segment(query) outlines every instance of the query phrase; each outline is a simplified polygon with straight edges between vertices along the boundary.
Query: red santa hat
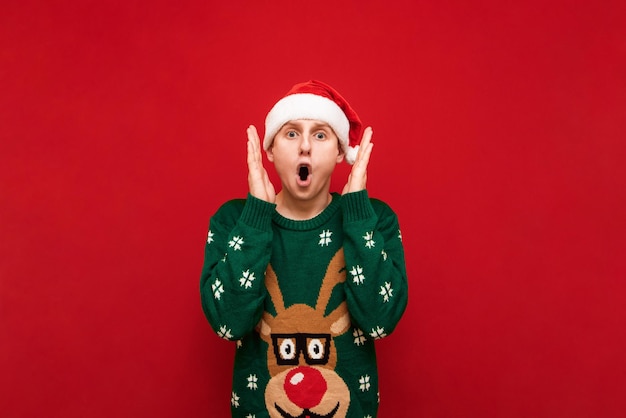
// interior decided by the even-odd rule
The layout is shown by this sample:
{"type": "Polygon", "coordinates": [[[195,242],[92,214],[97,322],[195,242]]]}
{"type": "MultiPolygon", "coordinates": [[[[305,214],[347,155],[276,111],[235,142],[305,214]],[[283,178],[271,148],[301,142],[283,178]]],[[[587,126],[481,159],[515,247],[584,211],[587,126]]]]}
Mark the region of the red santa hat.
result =
{"type": "Polygon", "coordinates": [[[264,149],[268,150],[276,134],[284,124],[290,121],[299,119],[318,120],[325,122],[332,128],[338,138],[346,157],[346,161],[351,164],[355,161],[361,136],[362,124],[357,114],[340,94],[330,86],[317,80],[311,80],[293,86],[282,99],[275,104],[266,117],[263,145],[264,149]]]}

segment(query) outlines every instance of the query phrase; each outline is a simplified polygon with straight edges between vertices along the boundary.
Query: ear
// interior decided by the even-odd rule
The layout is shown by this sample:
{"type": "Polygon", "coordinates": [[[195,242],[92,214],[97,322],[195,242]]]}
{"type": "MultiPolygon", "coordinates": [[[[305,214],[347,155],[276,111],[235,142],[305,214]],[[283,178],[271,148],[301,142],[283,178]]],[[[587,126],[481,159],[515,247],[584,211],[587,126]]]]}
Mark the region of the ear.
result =
{"type": "Polygon", "coordinates": [[[334,336],[342,335],[344,333],[349,329],[351,325],[351,321],[346,302],[344,301],[332,312],[328,316],[332,322],[330,328],[331,334],[334,336]]]}
{"type": "Polygon", "coordinates": [[[265,150],[266,154],[268,161],[269,161],[273,163],[274,162],[273,147],[273,141],[272,143],[266,151],[265,150]]]}
{"type": "Polygon", "coordinates": [[[350,328],[351,324],[350,316],[348,312],[345,312],[341,317],[331,324],[330,330],[333,336],[340,335],[346,332],[350,328]]]}
{"type": "Polygon", "coordinates": [[[271,330],[271,326],[263,319],[261,319],[257,325],[257,330],[259,333],[262,339],[268,341],[270,340],[271,330]]]}
{"type": "Polygon", "coordinates": [[[345,152],[338,139],[337,141],[338,154],[337,157],[336,162],[339,163],[343,161],[345,157],[345,152]]]}

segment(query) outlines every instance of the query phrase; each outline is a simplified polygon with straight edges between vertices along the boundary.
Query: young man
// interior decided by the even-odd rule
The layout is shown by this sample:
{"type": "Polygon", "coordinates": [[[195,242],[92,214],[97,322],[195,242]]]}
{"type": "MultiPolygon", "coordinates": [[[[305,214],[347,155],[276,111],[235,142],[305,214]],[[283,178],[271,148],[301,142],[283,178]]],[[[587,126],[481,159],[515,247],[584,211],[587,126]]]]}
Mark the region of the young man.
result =
{"type": "Polygon", "coordinates": [[[211,217],[201,279],[201,295],[203,310],[213,329],[221,338],[237,342],[231,397],[232,417],[303,417],[376,417],[379,395],[374,340],[387,336],[394,330],[407,305],[407,284],[403,246],[397,217],[387,204],[369,197],[366,190],[367,167],[373,145],[371,128],[366,128],[361,138],[361,122],[347,102],[332,87],[314,80],[294,86],[267,114],[262,146],[280,178],[281,188],[277,194],[262,163],[261,141],[254,126],[249,126],[247,152],[249,192],[247,198],[228,201],[211,217]],[[331,176],[336,165],[345,160],[354,165],[341,194],[330,192],[331,176]]]}

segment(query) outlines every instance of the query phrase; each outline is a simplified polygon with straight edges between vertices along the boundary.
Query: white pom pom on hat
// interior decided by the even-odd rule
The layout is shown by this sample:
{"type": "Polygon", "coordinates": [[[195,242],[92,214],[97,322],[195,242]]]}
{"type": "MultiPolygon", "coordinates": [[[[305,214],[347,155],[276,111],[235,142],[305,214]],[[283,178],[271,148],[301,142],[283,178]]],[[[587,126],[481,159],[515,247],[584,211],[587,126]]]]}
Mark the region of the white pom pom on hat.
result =
{"type": "Polygon", "coordinates": [[[332,87],[318,80],[311,80],[293,86],[282,99],[275,104],[268,114],[265,121],[265,133],[263,143],[264,150],[268,150],[276,134],[286,122],[302,119],[323,121],[331,127],[337,136],[345,155],[346,161],[350,164],[354,163],[358,150],[362,127],[359,117],[346,100],[332,87]]]}

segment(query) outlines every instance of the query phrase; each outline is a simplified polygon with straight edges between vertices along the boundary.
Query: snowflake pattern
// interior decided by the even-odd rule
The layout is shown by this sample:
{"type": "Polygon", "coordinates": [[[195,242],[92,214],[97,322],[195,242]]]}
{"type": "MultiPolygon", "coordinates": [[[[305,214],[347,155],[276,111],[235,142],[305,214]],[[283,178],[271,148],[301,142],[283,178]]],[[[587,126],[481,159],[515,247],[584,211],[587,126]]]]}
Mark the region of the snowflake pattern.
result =
{"type": "Polygon", "coordinates": [[[353,277],[353,282],[358,285],[363,284],[365,277],[363,274],[363,270],[361,266],[357,265],[357,266],[352,268],[352,270],[350,270],[350,273],[353,277]]]}
{"type": "Polygon", "coordinates": [[[385,282],[385,285],[381,287],[379,294],[383,296],[383,301],[388,303],[389,299],[394,295],[392,294],[393,290],[390,282],[385,282]]]}
{"type": "Polygon", "coordinates": [[[249,271],[250,270],[247,270],[241,273],[244,276],[239,279],[240,285],[246,289],[251,287],[255,279],[254,273],[249,271]]]}
{"type": "Polygon", "coordinates": [[[359,388],[362,392],[369,391],[371,385],[370,384],[370,376],[368,375],[364,375],[366,376],[361,376],[359,379],[359,388]]]}
{"type": "Polygon", "coordinates": [[[238,409],[239,406],[239,401],[240,397],[234,392],[232,392],[231,395],[231,405],[238,409]]]}
{"type": "Polygon", "coordinates": [[[380,339],[386,337],[387,333],[386,335],[384,328],[379,326],[378,325],[375,329],[373,328],[370,333],[370,336],[374,338],[375,339],[380,339]]]}
{"type": "Polygon", "coordinates": [[[318,245],[323,246],[328,246],[332,241],[331,237],[332,233],[330,230],[321,231],[323,232],[319,234],[320,239],[318,243],[318,245]]]}
{"type": "Polygon", "coordinates": [[[230,241],[229,242],[229,247],[233,248],[236,251],[241,250],[241,247],[244,243],[244,241],[242,237],[236,236],[230,241]]]}
{"type": "Polygon", "coordinates": [[[217,333],[218,335],[219,336],[224,339],[229,340],[233,338],[233,336],[231,333],[231,329],[228,329],[226,325],[222,325],[217,333]]]}
{"type": "Polygon", "coordinates": [[[248,383],[247,386],[249,389],[254,390],[258,389],[258,383],[257,385],[258,380],[257,376],[252,374],[250,374],[247,378],[248,383]]]}
{"type": "Polygon", "coordinates": [[[256,418],[256,415],[252,414],[247,414],[245,418],[256,418]]]}
{"type": "MultiPolygon", "coordinates": [[[[253,272],[247,270],[242,272],[242,276],[239,280],[241,286],[247,289],[251,287],[256,278],[253,272]]],[[[356,265],[350,271],[354,283],[360,285],[364,283],[365,278],[362,266],[356,265]]],[[[360,329],[354,328],[352,333],[353,337],[353,343],[357,346],[364,345],[367,340],[366,334],[360,329]]],[[[384,286],[380,286],[380,293],[384,302],[388,302],[393,296],[393,289],[390,282],[385,282],[384,286]]],[[[324,230],[319,235],[318,246],[328,246],[332,241],[332,231],[328,230],[324,230]]],[[[219,300],[224,292],[223,284],[217,277],[215,281],[211,286],[214,297],[219,300]]],[[[369,374],[359,377],[359,388],[362,392],[369,391],[371,387],[370,378],[369,374]]],[[[241,251],[244,241],[243,237],[235,236],[228,243],[229,247],[236,251],[241,251]]],[[[386,337],[385,329],[381,326],[377,326],[371,329],[370,336],[375,339],[386,337]]],[[[374,248],[376,243],[374,239],[373,231],[365,233],[363,237],[366,247],[370,249],[374,248]]],[[[258,390],[258,377],[254,374],[250,374],[247,378],[247,388],[251,390],[258,390]]],[[[228,329],[226,325],[221,325],[217,334],[224,339],[233,339],[232,330],[228,329]]],[[[234,390],[231,394],[231,405],[237,409],[240,405],[240,398],[234,390]]],[[[214,233],[209,229],[207,236],[207,244],[214,242],[214,233]]],[[[384,261],[389,257],[383,248],[381,255],[384,261]]],[[[241,348],[243,344],[241,340],[237,340],[237,348],[241,348]]],[[[398,229],[398,237],[402,242],[402,235],[400,229],[398,229]]],[[[255,414],[248,414],[245,418],[255,418],[255,414]]],[[[221,261],[226,261],[227,253],[221,261]]],[[[371,415],[367,415],[363,418],[371,418],[371,415]]],[[[378,402],[380,402],[380,394],[378,393],[378,402]]]]}
{"type": "Polygon", "coordinates": [[[353,332],[354,341],[353,339],[353,341],[355,345],[360,346],[360,345],[364,345],[366,338],[364,333],[361,329],[355,328],[353,332]]]}
{"type": "Polygon", "coordinates": [[[221,282],[217,277],[215,281],[211,286],[212,290],[215,298],[219,300],[220,300],[221,296],[224,292],[223,284],[221,282]]]}

